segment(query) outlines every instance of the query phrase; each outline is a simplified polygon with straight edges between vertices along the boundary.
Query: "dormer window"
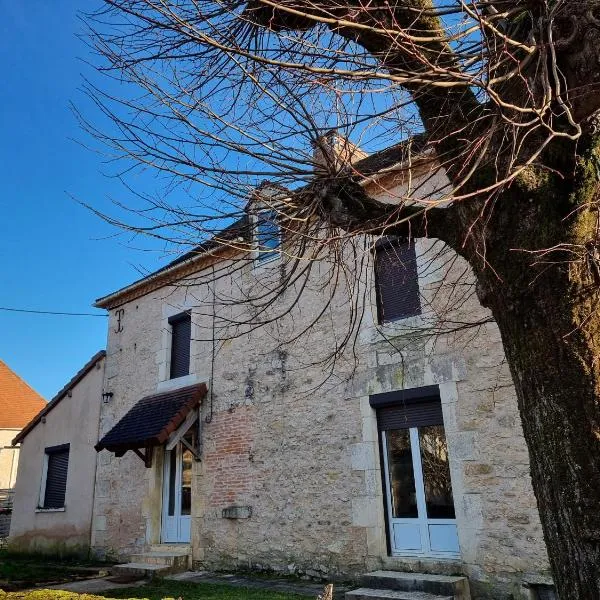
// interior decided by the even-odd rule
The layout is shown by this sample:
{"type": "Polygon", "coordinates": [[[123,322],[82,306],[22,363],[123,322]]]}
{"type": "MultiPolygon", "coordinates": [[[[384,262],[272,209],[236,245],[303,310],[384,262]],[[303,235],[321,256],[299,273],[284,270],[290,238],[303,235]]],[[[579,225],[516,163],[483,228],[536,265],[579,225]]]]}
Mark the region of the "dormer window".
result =
{"type": "Polygon", "coordinates": [[[279,249],[281,245],[281,228],[278,222],[278,216],[276,210],[262,210],[256,214],[255,227],[255,245],[257,254],[256,259],[260,264],[271,260],[275,258],[279,255],[279,249]]]}

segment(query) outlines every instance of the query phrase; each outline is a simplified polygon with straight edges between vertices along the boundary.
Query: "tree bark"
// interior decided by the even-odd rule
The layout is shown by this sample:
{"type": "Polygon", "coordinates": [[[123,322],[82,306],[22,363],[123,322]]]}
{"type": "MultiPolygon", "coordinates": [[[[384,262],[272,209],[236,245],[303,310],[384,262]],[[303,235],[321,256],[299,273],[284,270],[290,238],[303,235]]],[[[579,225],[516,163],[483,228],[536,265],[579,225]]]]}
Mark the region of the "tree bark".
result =
{"type": "Polygon", "coordinates": [[[524,292],[498,282],[488,294],[487,301],[501,332],[505,351],[515,385],[525,438],[528,444],[532,480],[556,586],[561,600],[600,598],[600,402],[598,367],[600,337],[590,334],[600,329],[600,314],[595,310],[583,324],[577,316],[590,309],[589,300],[572,298],[573,283],[566,273],[558,274],[554,268],[534,284],[534,289],[524,292]]]}

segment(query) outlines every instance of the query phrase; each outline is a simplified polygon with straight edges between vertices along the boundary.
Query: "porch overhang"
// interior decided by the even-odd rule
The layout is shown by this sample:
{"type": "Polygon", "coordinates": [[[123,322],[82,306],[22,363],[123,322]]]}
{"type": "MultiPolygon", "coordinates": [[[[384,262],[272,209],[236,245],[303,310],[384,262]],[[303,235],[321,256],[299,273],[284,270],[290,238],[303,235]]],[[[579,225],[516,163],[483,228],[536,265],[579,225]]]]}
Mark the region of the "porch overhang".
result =
{"type": "Polygon", "coordinates": [[[95,446],[97,452],[105,449],[121,458],[127,451],[131,450],[142,459],[147,467],[151,466],[153,448],[165,444],[173,433],[183,424],[188,417],[201,403],[207,392],[207,385],[203,383],[162,393],[146,396],[139,400],[122,418],[95,446]]]}

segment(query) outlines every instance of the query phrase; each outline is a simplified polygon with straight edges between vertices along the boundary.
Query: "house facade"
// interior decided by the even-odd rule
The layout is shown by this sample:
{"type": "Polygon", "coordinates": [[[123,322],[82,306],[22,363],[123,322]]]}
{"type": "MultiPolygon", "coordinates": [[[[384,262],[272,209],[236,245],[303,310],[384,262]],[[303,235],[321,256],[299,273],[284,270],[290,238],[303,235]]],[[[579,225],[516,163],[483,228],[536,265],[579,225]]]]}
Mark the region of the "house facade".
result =
{"type": "Polygon", "coordinates": [[[6,538],[9,530],[13,501],[13,489],[16,481],[19,456],[19,447],[13,444],[13,439],[35,414],[46,405],[46,401],[2,361],[0,361],[0,539],[6,538]]]}
{"type": "MultiPolygon", "coordinates": [[[[329,578],[353,577],[380,568],[469,576],[473,597],[507,598],[518,592],[523,582],[549,570],[514,390],[497,326],[476,299],[472,278],[465,262],[436,240],[361,240],[347,258],[356,287],[335,286],[330,264],[316,263],[296,304],[292,287],[267,308],[248,299],[249,291],[268,290],[287,268],[277,243],[263,243],[263,254],[234,247],[202,247],[156,273],[96,302],[110,313],[104,389],[113,395],[101,407],[91,544],[96,555],[125,558],[159,544],[188,546],[196,567],[215,569],[249,568],[329,578]],[[287,302],[290,307],[275,323],[267,319],[287,302]],[[251,331],[243,326],[260,317],[268,323],[251,331]],[[335,364],[326,359],[339,346],[335,364]]],[[[403,181],[377,181],[369,191],[373,194],[402,194],[403,181]]],[[[267,239],[258,219],[252,229],[254,240],[267,239]]]]}
{"type": "Polygon", "coordinates": [[[94,489],[97,456],[93,447],[97,440],[104,371],[105,351],[99,351],[84,366],[40,412],[15,436],[14,443],[20,445],[19,470],[14,493],[14,509],[10,529],[9,546],[13,551],[57,555],[85,555],[89,554],[94,489]]]}

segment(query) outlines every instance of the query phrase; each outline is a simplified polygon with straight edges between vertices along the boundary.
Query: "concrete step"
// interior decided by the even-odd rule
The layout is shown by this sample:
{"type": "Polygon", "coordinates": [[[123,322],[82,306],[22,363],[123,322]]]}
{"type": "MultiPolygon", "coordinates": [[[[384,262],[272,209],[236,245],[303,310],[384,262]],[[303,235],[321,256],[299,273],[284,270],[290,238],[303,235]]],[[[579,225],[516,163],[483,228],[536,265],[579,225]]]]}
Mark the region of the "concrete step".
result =
{"type": "Polygon", "coordinates": [[[178,553],[173,551],[165,552],[151,552],[130,555],[130,561],[133,563],[140,563],[154,565],[161,565],[169,567],[175,572],[187,570],[189,566],[189,558],[187,553],[178,553]]]}
{"type": "Polygon", "coordinates": [[[161,577],[172,573],[171,567],[163,565],[161,565],[142,563],[131,562],[129,563],[115,565],[110,569],[114,575],[131,575],[142,576],[148,578],[161,577]]]}
{"type": "Polygon", "coordinates": [[[348,592],[344,595],[346,600],[453,600],[453,596],[431,594],[419,591],[407,591],[384,589],[360,588],[348,592]]]}
{"type": "Polygon", "coordinates": [[[435,595],[448,596],[457,600],[470,600],[469,582],[466,577],[390,571],[375,571],[364,575],[361,582],[365,588],[380,589],[413,592],[422,592],[435,595]]]}

